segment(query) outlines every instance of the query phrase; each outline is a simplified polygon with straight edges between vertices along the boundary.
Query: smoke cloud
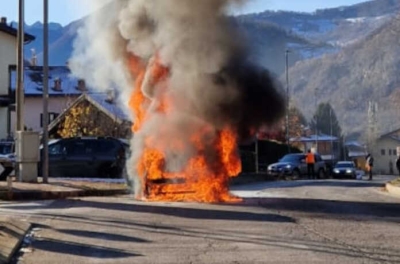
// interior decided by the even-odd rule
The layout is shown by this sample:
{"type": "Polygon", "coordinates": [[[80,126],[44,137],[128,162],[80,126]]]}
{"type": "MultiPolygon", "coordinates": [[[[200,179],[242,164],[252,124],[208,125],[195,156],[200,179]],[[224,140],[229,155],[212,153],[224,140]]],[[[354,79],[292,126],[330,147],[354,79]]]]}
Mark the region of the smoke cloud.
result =
{"type": "MultiPolygon", "coordinates": [[[[197,131],[206,128],[215,133],[228,126],[237,133],[239,140],[248,140],[259,127],[271,125],[282,117],[285,104],[275,81],[267,70],[253,64],[248,60],[246,43],[235,25],[233,17],[225,16],[233,5],[241,5],[246,1],[234,0],[122,0],[110,2],[89,18],[79,32],[70,66],[73,74],[86,79],[88,84],[101,90],[106,90],[113,86],[118,90],[121,103],[130,114],[129,99],[133,90],[136,76],[132,75],[128,65],[130,56],[137,56],[151,69],[156,58],[169,69],[168,79],[155,85],[149,70],[144,77],[142,92],[152,102],[145,110],[152,113],[140,129],[133,137],[131,146],[133,155],[127,165],[130,177],[137,179],[136,167],[146,144],[163,151],[166,156],[166,171],[179,171],[197,150],[192,146],[190,136],[197,131]],[[161,95],[170,99],[171,110],[167,116],[155,112],[161,95]],[[169,147],[169,143],[181,145],[178,152],[169,147]]],[[[205,133],[201,139],[210,165],[214,156],[212,145],[212,133],[205,133]]],[[[136,117],[132,116],[134,123],[136,117]]]]}

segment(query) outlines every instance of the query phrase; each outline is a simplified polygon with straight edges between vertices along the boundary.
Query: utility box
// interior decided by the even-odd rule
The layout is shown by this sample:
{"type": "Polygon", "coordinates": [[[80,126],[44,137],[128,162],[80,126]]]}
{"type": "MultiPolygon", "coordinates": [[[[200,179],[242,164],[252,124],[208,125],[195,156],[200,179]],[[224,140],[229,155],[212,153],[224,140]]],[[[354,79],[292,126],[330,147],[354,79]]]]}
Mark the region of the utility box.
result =
{"type": "Polygon", "coordinates": [[[31,131],[16,131],[16,163],[19,169],[17,169],[20,182],[37,182],[37,167],[40,160],[40,153],[39,149],[40,143],[39,133],[31,131]]]}

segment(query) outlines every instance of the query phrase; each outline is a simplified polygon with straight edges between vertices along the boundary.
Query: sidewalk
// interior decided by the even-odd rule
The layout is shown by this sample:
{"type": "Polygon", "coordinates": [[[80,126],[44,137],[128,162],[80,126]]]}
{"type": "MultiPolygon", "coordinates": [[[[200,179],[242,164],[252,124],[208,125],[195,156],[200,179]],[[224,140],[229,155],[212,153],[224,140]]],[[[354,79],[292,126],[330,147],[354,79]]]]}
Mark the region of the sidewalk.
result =
{"type": "Polygon", "coordinates": [[[385,187],[388,192],[399,197],[400,197],[400,178],[397,179],[387,183],[385,187]]]}
{"type": "Polygon", "coordinates": [[[24,183],[15,181],[15,178],[11,183],[11,188],[9,188],[7,181],[0,182],[0,200],[24,200],[47,199],[62,199],[70,197],[91,196],[100,196],[124,194],[128,193],[127,185],[121,181],[102,182],[84,179],[67,179],[49,178],[49,183],[47,184],[42,183],[42,179],[38,178],[38,183],[24,183]]]}
{"type": "Polygon", "coordinates": [[[9,263],[12,257],[22,242],[25,236],[28,232],[31,226],[30,223],[21,221],[14,219],[5,218],[0,216],[0,263],[9,263]]]}

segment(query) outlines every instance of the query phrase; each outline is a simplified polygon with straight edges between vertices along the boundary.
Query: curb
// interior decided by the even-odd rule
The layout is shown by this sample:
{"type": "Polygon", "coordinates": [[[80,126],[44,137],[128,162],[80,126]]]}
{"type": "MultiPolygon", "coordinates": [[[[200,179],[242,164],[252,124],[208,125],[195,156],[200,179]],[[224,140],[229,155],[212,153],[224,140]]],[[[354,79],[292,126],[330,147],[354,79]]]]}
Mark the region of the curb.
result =
{"type": "Polygon", "coordinates": [[[19,191],[15,192],[11,191],[5,192],[0,192],[0,200],[16,201],[17,200],[43,200],[64,199],[74,197],[97,196],[109,196],[129,194],[129,190],[119,189],[111,190],[87,190],[65,191],[58,191],[60,192],[52,191],[19,191]]]}
{"type": "Polygon", "coordinates": [[[9,263],[19,247],[22,243],[25,237],[31,228],[31,224],[27,222],[24,222],[13,219],[7,219],[9,220],[0,221],[0,228],[1,226],[0,235],[0,263],[9,263]]]}
{"type": "Polygon", "coordinates": [[[394,185],[390,183],[386,183],[385,187],[386,189],[389,193],[400,197],[400,187],[394,186],[394,185]]]}

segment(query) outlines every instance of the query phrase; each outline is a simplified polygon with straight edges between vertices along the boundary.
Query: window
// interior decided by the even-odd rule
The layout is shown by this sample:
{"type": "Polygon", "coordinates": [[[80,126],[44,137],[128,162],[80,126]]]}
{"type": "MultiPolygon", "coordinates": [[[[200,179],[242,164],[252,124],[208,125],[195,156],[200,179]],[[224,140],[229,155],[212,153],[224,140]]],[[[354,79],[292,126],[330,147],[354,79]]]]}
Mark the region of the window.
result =
{"type": "Polygon", "coordinates": [[[381,149],[381,155],[384,156],[385,154],[385,149],[381,149]]]}
{"type": "Polygon", "coordinates": [[[388,155],[391,156],[392,154],[392,149],[389,149],[388,151],[388,155]]]}
{"type": "Polygon", "coordinates": [[[96,142],[96,153],[101,154],[111,154],[111,153],[115,148],[116,146],[114,142],[109,140],[100,140],[96,142]]]}
{"type": "Polygon", "coordinates": [[[85,156],[89,154],[92,154],[92,144],[90,144],[90,142],[83,140],[75,140],[67,142],[66,143],[66,147],[67,155],[70,156],[85,156]]]}
{"type": "MultiPolygon", "coordinates": [[[[48,115],[48,124],[49,124],[60,115],[57,113],[53,112],[49,112],[48,115]]],[[[40,116],[40,127],[43,127],[43,113],[41,113],[40,116]]]]}
{"type": "Polygon", "coordinates": [[[65,154],[65,147],[64,149],[63,144],[59,143],[54,143],[56,144],[49,145],[49,151],[48,151],[50,156],[61,155],[65,154]]]}
{"type": "Polygon", "coordinates": [[[392,152],[394,156],[397,156],[397,150],[395,149],[393,149],[393,152],[392,152]]]}

